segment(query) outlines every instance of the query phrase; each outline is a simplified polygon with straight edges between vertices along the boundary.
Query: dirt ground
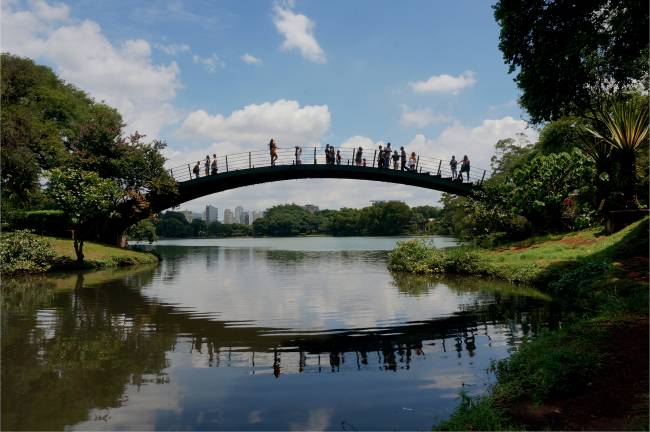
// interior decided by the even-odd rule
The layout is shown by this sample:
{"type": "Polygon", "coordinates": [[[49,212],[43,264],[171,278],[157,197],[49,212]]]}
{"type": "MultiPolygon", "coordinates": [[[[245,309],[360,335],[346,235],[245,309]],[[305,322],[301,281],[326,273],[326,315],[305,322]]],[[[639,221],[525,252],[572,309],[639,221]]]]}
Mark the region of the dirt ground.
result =
{"type": "Polygon", "coordinates": [[[537,406],[527,403],[507,410],[517,423],[525,425],[528,430],[548,429],[555,430],[648,430],[649,401],[648,397],[649,383],[649,327],[647,318],[635,318],[619,323],[610,323],[611,327],[610,335],[606,341],[604,350],[607,354],[603,371],[587,389],[549,401],[542,406],[537,406]]]}

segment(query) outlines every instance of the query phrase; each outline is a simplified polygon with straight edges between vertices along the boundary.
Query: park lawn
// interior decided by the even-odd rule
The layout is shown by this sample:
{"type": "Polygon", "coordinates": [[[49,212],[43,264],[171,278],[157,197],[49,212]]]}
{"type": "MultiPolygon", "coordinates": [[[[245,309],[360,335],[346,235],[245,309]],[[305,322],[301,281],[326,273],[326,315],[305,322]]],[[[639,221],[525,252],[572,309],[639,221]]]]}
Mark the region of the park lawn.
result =
{"type": "Polygon", "coordinates": [[[600,259],[625,265],[617,260],[622,251],[628,257],[632,251],[637,251],[639,255],[647,255],[647,247],[648,217],[610,235],[604,235],[601,227],[563,235],[552,235],[528,239],[524,241],[511,244],[506,247],[488,250],[484,249],[477,252],[484,273],[515,282],[538,284],[544,284],[557,278],[565,271],[581,264],[586,260],[600,259]]]}
{"type": "MultiPolygon", "coordinates": [[[[159,259],[154,254],[130,250],[93,242],[85,241],[83,248],[85,267],[96,268],[158,263],[159,259]]],[[[55,264],[54,269],[62,269],[71,267],[76,260],[76,256],[72,240],[50,237],[45,237],[56,252],[55,264]]]]}

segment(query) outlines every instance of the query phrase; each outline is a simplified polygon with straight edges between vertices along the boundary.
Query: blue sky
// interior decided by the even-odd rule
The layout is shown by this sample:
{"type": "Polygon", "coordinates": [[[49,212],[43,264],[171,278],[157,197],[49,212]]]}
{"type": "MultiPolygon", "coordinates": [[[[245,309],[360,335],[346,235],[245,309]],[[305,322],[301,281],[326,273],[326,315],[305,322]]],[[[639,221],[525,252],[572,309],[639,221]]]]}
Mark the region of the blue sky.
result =
{"type": "MultiPolygon", "coordinates": [[[[498,49],[498,29],[489,3],[470,1],[255,1],[79,1],[59,2],[6,0],[2,2],[2,50],[29,57],[52,67],[61,77],[120,110],[132,129],[168,141],[169,165],[195,160],[203,155],[265,148],[268,138],[275,137],[281,145],[374,145],[385,140],[434,157],[448,157],[450,153],[469,153],[474,165],[487,167],[495,141],[524,131],[532,141],[538,134],[526,124],[525,117],[516,103],[518,92],[498,49]]],[[[280,202],[314,203],[322,207],[365,206],[370,199],[400,199],[410,204],[436,204],[439,193],[396,185],[338,180],[302,180],[244,188],[199,199],[184,206],[197,211],[208,203],[224,208],[241,204],[248,209],[261,209],[280,202]]]]}

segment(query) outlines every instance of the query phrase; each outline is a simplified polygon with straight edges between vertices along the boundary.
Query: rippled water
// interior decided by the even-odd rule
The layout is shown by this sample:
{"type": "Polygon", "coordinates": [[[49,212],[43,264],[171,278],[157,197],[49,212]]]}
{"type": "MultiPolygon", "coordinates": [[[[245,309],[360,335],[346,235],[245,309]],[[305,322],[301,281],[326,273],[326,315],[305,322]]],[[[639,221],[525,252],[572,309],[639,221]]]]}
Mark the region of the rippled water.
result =
{"type": "MultiPolygon", "coordinates": [[[[458,402],[458,392],[482,393],[494,378],[488,371],[491,360],[505,358],[523,338],[533,336],[540,328],[555,325],[558,319],[549,300],[537,292],[478,278],[428,278],[391,274],[386,269],[386,250],[394,246],[396,238],[318,238],[161,241],[156,247],[164,261],[157,267],[104,271],[2,281],[2,429],[265,429],[410,429],[429,429],[437,421],[447,416],[458,402]]],[[[437,246],[453,246],[453,239],[435,238],[437,246]]]]}

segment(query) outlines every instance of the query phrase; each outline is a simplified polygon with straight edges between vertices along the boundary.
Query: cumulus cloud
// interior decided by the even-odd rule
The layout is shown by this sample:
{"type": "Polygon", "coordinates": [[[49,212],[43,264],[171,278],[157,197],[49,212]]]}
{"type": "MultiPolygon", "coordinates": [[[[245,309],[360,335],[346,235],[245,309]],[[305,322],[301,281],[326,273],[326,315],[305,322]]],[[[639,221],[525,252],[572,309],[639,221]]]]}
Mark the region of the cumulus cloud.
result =
{"type": "Polygon", "coordinates": [[[274,6],[273,22],[278,32],[284,36],[284,40],[281,48],[286,51],[295,49],[299,50],[304,59],[317,63],[326,63],[326,55],[316,40],[314,34],[315,25],[313,21],[304,15],[293,12],[292,8],[293,4],[289,2],[282,4],[277,2],[274,6]]]}
{"type": "Polygon", "coordinates": [[[175,56],[184,53],[191,53],[191,47],[187,44],[163,44],[157,43],[153,46],[169,55],[175,56]]]}
{"type": "Polygon", "coordinates": [[[196,54],[192,54],[192,62],[203,65],[209,73],[215,73],[219,67],[223,67],[224,65],[219,59],[217,55],[214,53],[207,57],[202,57],[196,54]]]}
{"type": "Polygon", "coordinates": [[[202,110],[195,111],[188,114],[178,132],[179,136],[197,142],[205,141],[222,142],[228,143],[228,147],[234,149],[247,149],[259,147],[267,144],[270,138],[275,138],[280,147],[290,147],[296,145],[309,145],[318,144],[325,132],[329,129],[331,117],[328,105],[301,106],[297,101],[282,99],[274,102],[267,102],[260,104],[250,104],[225,116],[221,114],[212,115],[202,110]]]}
{"type": "Polygon", "coordinates": [[[421,93],[434,93],[432,92],[457,94],[464,88],[473,86],[477,81],[474,72],[470,71],[466,71],[456,77],[446,74],[431,76],[427,81],[422,81],[410,82],[409,85],[414,92],[421,93]]]}
{"type": "Polygon", "coordinates": [[[245,54],[241,56],[241,60],[245,63],[247,64],[258,65],[262,63],[262,60],[248,53],[245,53],[245,54]]]}
{"type": "Polygon", "coordinates": [[[498,140],[506,138],[515,137],[519,134],[524,134],[531,141],[537,140],[538,132],[530,127],[527,122],[507,116],[500,119],[486,119],[478,126],[472,128],[456,123],[443,130],[438,137],[431,139],[426,137],[422,134],[417,134],[406,146],[409,151],[415,151],[416,153],[438,158],[449,158],[454,154],[457,158],[467,154],[474,166],[486,169],[490,167],[490,159],[494,152],[494,146],[498,140]]]}
{"type": "Polygon", "coordinates": [[[60,77],[86,91],[95,98],[117,108],[125,118],[130,130],[138,130],[147,134],[157,135],[163,126],[177,121],[178,117],[171,103],[180,87],[179,69],[175,61],[168,64],[153,64],[151,57],[151,48],[148,42],[142,39],[128,40],[116,47],[105,37],[98,23],[88,20],[74,22],[69,15],[69,7],[59,4],[51,5],[44,1],[30,2],[28,9],[19,10],[14,3],[2,2],[2,33],[3,51],[37,59],[44,59],[53,63],[60,77]]]}
{"type": "Polygon", "coordinates": [[[400,119],[400,124],[406,127],[415,126],[421,128],[434,124],[451,122],[453,118],[449,115],[440,113],[435,113],[429,108],[411,110],[407,105],[402,105],[401,108],[402,113],[400,119]]]}

